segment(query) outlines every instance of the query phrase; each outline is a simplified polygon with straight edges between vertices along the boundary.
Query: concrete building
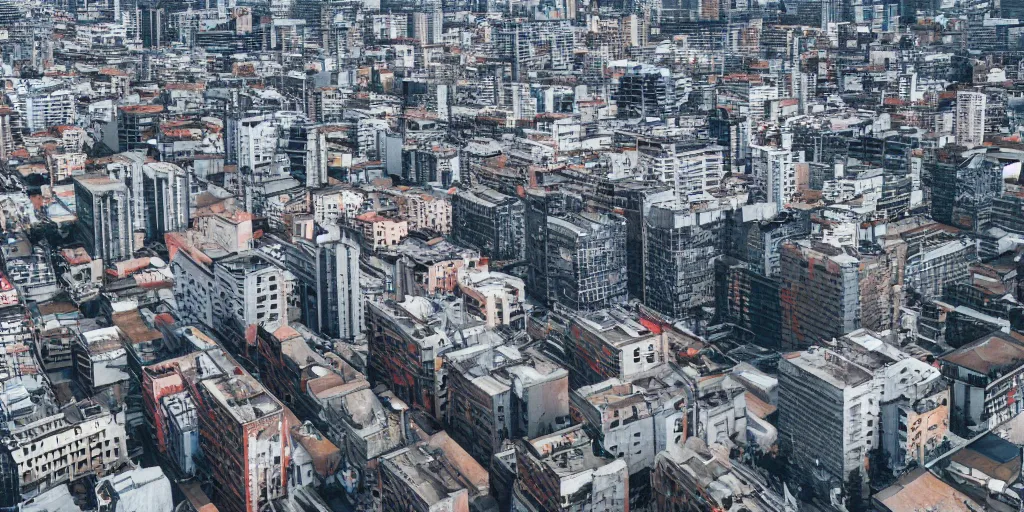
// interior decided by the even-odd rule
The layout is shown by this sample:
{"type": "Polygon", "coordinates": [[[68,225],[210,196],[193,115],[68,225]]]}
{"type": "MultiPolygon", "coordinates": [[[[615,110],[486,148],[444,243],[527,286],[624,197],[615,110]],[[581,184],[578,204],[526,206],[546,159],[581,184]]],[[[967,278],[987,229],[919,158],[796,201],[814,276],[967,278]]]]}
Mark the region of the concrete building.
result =
{"type": "Polygon", "coordinates": [[[163,241],[165,233],[183,231],[189,227],[190,205],[189,173],[175,164],[166,162],[152,162],[144,164],[143,177],[143,187],[145,214],[146,238],[150,241],[163,241]]]}
{"type": "Polygon", "coordinates": [[[947,286],[964,282],[969,278],[969,265],[977,260],[977,247],[974,240],[966,238],[948,240],[940,240],[919,248],[916,253],[908,257],[905,270],[905,282],[908,290],[920,296],[922,300],[937,300],[942,298],[947,286]]]}
{"type": "Polygon", "coordinates": [[[614,214],[595,214],[586,212],[559,217],[547,216],[547,241],[546,245],[548,300],[553,303],[557,302],[569,309],[577,311],[602,309],[617,304],[625,303],[628,297],[628,285],[626,277],[626,219],[614,214]]]}
{"type": "Polygon", "coordinates": [[[199,422],[196,406],[191,394],[185,391],[163,397],[160,401],[161,408],[165,419],[163,435],[166,441],[167,455],[175,464],[178,470],[187,475],[194,475],[196,471],[195,460],[199,452],[199,422]]]}
{"type": "MultiPolygon", "coordinates": [[[[293,293],[294,277],[291,273],[275,265],[268,257],[254,251],[219,258],[212,267],[212,287],[206,285],[206,293],[212,294],[204,304],[212,308],[212,312],[203,315],[213,319],[211,327],[224,342],[240,347],[247,328],[252,325],[273,326],[288,322],[287,314],[293,293]]],[[[196,291],[202,291],[201,283],[196,291]]]]}
{"type": "Polygon", "coordinates": [[[677,141],[670,138],[645,138],[638,139],[637,147],[638,155],[638,166],[646,177],[660,181],[672,186],[680,200],[685,200],[692,195],[696,195],[719,186],[724,174],[724,147],[697,141],[677,141]]]}
{"type": "Polygon", "coordinates": [[[127,368],[128,357],[121,331],[116,327],[105,327],[81,332],[73,349],[75,374],[82,388],[91,395],[113,386],[121,387],[125,394],[128,390],[128,383],[131,378],[127,368]]]}
{"type": "Polygon", "coordinates": [[[477,463],[456,443],[443,432],[439,432],[426,440],[383,456],[380,462],[380,479],[381,504],[384,510],[406,510],[416,512],[431,512],[435,511],[468,512],[472,510],[487,510],[495,505],[489,494],[487,471],[477,463]]]}
{"type": "Polygon", "coordinates": [[[432,324],[434,306],[427,299],[420,297],[411,297],[401,304],[391,301],[379,302],[368,302],[366,319],[368,331],[368,376],[372,382],[384,385],[403,401],[413,406],[419,406],[428,411],[435,411],[436,368],[435,359],[454,346],[445,331],[432,324]]]}
{"type": "Polygon", "coordinates": [[[148,149],[150,140],[155,140],[164,109],[162,105],[130,105],[117,108],[117,152],[124,152],[139,149],[148,149]]]}
{"type": "Polygon", "coordinates": [[[458,243],[479,249],[482,255],[496,261],[517,261],[524,258],[524,227],[525,215],[523,203],[519,199],[505,195],[483,186],[478,186],[467,190],[459,190],[452,197],[452,212],[453,238],[458,243]]]}
{"type": "Polygon", "coordinates": [[[611,379],[575,390],[571,394],[572,413],[578,421],[582,421],[599,446],[602,452],[627,462],[629,477],[630,510],[642,509],[651,503],[651,472],[654,467],[657,454],[673,446],[680,446],[686,439],[694,399],[677,386],[690,382],[676,366],[664,364],[635,376],[630,380],[611,379]]]}
{"type": "Polygon", "coordinates": [[[363,238],[363,243],[371,249],[376,250],[397,245],[409,234],[409,223],[405,220],[394,219],[383,216],[375,212],[369,212],[354,217],[353,222],[354,226],[361,231],[363,238]]]}
{"type": "Polygon", "coordinates": [[[16,491],[26,500],[53,487],[75,481],[88,475],[104,476],[128,461],[123,413],[114,413],[93,402],[80,402],[65,407],[57,413],[14,429],[0,446],[0,451],[6,451],[15,465],[12,469],[17,479],[16,491]]]}
{"type": "Polygon", "coordinates": [[[122,182],[116,181],[105,175],[85,175],[74,179],[74,184],[77,220],[76,226],[80,238],[89,254],[94,258],[102,259],[106,263],[114,263],[131,257],[135,249],[135,241],[133,221],[133,206],[127,186],[122,182]]]}
{"type": "Polygon", "coordinates": [[[939,358],[942,374],[951,381],[951,397],[950,430],[960,436],[971,437],[1021,413],[1023,409],[1020,400],[1008,399],[1020,392],[1020,384],[1024,376],[1024,340],[1016,333],[1008,335],[996,331],[939,358]]]}
{"type": "Polygon", "coordinates": [[[709,445],[700,439],[691,437],[680,443],[669,445],[667,450],[658,453],[652,467],[653,509],[658,512],[667,512],[675,510],[731,510],[770,511],[784,510],[783,499],[769,489],[752,485],[749,480],[730,459],[728,451],[721,445],[709,445]]]}
{"type": "Polygon", "coordinates": [[[426,230],[436,233],[447,235],[451,233],[452,223],[452,205],[450,200],[428,194],[407,192],[399,195],[395,198],[399,208],[399,215],[409,221],[409,230],[426,230]]]}
{"type": "Polygon", "coordinates": [[[488,268],[479,266],[473,268],[462,266],[457,270],[458,291],[462,298],[466,313],[482,319],[488,328],[507,326],[515,330],[525,329],[527,312],[525,285],[521,279],[504,273],[490,271],[488,268]]]}
{"type": "Polygon", "coordinates": [[[154,512],[172,512],[174,508],[170,481],[161,468],[157,467],[137,468],[104,477],[98,480],[95,489],[95,498],[98,505],[98,510],[104,512],[140,512],[144,510],[154,512]]]}
{"type": "Polygon", "coordinates": [[[955,132],[957,145],[969,148],[980,146],[984,142],[986,109],[987,97],[985,93],[961,90],[956,92],[956,109],[955,132]]]}
{"type": "Polygon", "coordinates": [[[359,258],[361,245],[348,233],[334,226],[329,226],[326,233],[316,237],[316,241],[300,238],[291,243],[282,242],[285,258],[284,265],[295,277],[296,288],[295,292],[301,314],[300,321],[323,336],[350,340],[360,335],[364,327],[364,309],[360,286],[359,258]]]}
{"type": "Polygon", "coordinates": [[[217,492],[213,499],[218,509],[235,512],[255,512],[261,509],[263,504],[286,494],[289,425],[282,404],[244,371],[242,375],[226,375],[202,380],[196,385],[200,399],[200,446],[209,472],[217,486],[217,492]]]}
{"type": "Polygon", "coordinates": [[[641,373],[652,369],[666,361],[666,333],[653,331],[643,324],[633,315],[621,308],[609,309],[588,313],[556,315],[557,321],[564,324],[557,329],[565,331],[559,333],[553,329],[553,333],[561,342],[566,365],[570,372],[570,381],[574,389],[584,385],[592,385],[611,378],[629,380],[641,373]]]}
{"type": "Polygon", "coordinates": [[[30,93],[23,99],[21,115],[25,126],[32,132],[46,131],[55,126],[66,125],[74,125],[76,120],[76,101],[74,92],[68,88],[47,92],[42,90],[30,93]]]}
{"type": "Polygon", "coordinates": [[[820,348],[786,355],[779,360],[779,402],[778,406],[780,443],[800,470],[811,477],[819,493],[833,497],[837,496],[850,471],[863,468],[869,452],[878,446],[872,444],[874,429],[867,427],[869,419],[877,425],[877,397],[873,391],[873,375],[860,366],[832,351],[820,348]]]}
{"type": "Polygon", "coordinates": [[[446,353],[442,356],[443,364],[441,380],[447,384],[439,391],[448,398],[443,411],[443,420],[451,437],[467,450],[481,465],[490,466],[492,455],[500,450],[504,441],[523,437],[532,438],[559,430],[569,425],[569,393],[568,372],[533,350],[520,350],[509,345],[490,346],[481,344],[446,353]]]}
{"type": "Polygon", "coordinates": [[[873,246],[862,246],[862,250],[845,247],[837,247],[804,240],[782,244],[781,289],[783,347],[802,348],[841,336],[862,327],[878,331],[882,331],[893,328],[901,298],[899,254],[873,246]]]}
{"type": "Polygon", "coordinates": [[[629,69],[619,80],[618,90],[614,96],[620,117],[661,117],[670,116],[675,113],[676,105],[675,85],[673,81],[669,70],[648,65],[638,65],[629,69]]]}
{"type": "Polygon", "coordinates": [[[454,244],[443,238],[427,238],[414,234],[402,242],[396,249],[398,257],[394,264],[394,293],[396,297],[408,295],[427,296],[455,291],[458,287],[458,273],[460,269],[466,267],[483,269],[488,267],[486,259],[482,260],[478,251],[454,244]]]}
{"type": "Polygon", "coordinates": [[[775,204],[780,212],[794,199],[797,192],[797,180],[792,151],[783,148],[759,146],[750,146],[751,156],[752,174],[754,178],[754,186],[753,195],[756,200],[775,204]]]}
{"type": "Polygon", "coordinates": [[[628,469],[625,461],[596,455],[593,450],[592,441],[581,426],[577,425],[546,435],[531,439],[520,439],[515,441],[518,478],[513,491],[513,510],[529,512],[572,510],[590,510],[596,512],[624,511],[628,509],[628,469]]]}

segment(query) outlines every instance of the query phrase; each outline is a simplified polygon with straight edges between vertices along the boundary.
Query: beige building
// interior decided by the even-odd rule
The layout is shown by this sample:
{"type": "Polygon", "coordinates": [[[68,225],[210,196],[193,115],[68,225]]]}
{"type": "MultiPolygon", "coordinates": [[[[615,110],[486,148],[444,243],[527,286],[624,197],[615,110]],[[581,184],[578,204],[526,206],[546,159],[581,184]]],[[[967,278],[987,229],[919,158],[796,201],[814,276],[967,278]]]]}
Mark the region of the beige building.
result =
{"type": "Polygon", "coordinates": [[[374,250],[385,247],[398,245],[409,233],[409,223],[404,220],[396,220],[385,217],[374,212],[370,212],[355,217],[355,225],[363,234],[365,243],[374,250]]]}

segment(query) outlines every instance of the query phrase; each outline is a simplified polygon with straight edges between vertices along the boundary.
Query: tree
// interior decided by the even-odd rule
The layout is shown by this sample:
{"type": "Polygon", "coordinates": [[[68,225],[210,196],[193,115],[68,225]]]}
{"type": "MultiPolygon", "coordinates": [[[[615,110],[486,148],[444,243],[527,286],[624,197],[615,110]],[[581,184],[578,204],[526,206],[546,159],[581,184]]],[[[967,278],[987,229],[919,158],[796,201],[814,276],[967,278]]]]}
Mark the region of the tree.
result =
{"type": "Polygon", "coordinates": [[[848,512],[867,512],[868,508],[863,496],[863,479],[861,474],[861,470],[858,468],[851,471],[848,476],[844,488],[846,499],[845,505],[848,512]]]}

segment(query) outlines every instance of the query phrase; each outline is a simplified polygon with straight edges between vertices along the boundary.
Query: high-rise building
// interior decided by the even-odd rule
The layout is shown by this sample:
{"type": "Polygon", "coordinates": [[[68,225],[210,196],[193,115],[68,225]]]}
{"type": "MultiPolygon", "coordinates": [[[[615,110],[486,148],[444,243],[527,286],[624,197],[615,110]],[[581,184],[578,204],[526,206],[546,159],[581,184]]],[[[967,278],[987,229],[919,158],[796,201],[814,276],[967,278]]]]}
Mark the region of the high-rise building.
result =
{"type": "Polygon", "coordinates": [[[616,214],[585,213],[547,217],[547,267],[548,301],[560,304],[573,310],[595,310],[626,302],[628,295],[628,283],[626,277],[626,219],[616,214]]]}
{"type": "Polygon", "coordinates": [[[751,146],[752,174],[754,178],[754,187],[753,196],[760,201],[774,203],[780,211],[794,198],[797,192],[797,181],[792,152],[787,149],[761,146],[751,146]]]}
{"type": "Polygon", "coordinates": [[[477,186],[467,190],[460,190],[452,196],[452,210],[453,238],[458,243],[479,249],[482,255],[498,261],[518,261],[524,258],[524,205],[518,198],[507,196],[487,187],[477,186]]]}
{"type": "Polygon", "coordinates": [[[628,70],[626,74],[620,78],[618,90],[614,97],[620,117],[661,117],[674,114],[676,109],[674,84],[669,70],[648,65],[638,65],[628,70]]]}
{"type": "Polygon", "coordinates": [[[643,138],[638,141],[638,166],[648,178],[660,181],[674,187],[678,198],[684,200],[691,195],[696,195],[719,186],[724,174],[724,147],[699,141],[683,142],[667,138],[643,138]]]}
{"type": "Polygon", "coordinates": [[[25,99],[23,105],[22,118],[26,127],[33,132],[46,131],[54,126],[75,124],[76,118],[76,101],[74,93],[66,88],[50,92],[41,91],[30,93],[25,99]]]}
{"type": "Polygon", "coordinates": [[[188,181],[189,173],[177,165],[167,162],[151,162],[144,165],[143,177],[144,205],[146,216],[146,239],[151,240],[162,241],[165,233],[186,230],[189,224],[189,188],[188,181]]]}
{"type": "Polygon", "coordinates": [[[878,331],[893,329],[901,299],[902,256],[899,247],[887,248],[865,245],[858,249],[849,246],[837,247],[807,240],[784,243],[781,255],[781,287],[783,348],[800,349],[839,337],[862,327],[878,331]]]}
{"type": "Polygon", "coordinates": [[[643,302],[649,308],[668,318],[681,319],[687,318],[703,306],[712,305],[714,297],[714,259],[722,253],[721,233],[726,217],[724,210],[692,211],[688,208],[655,205],[650,208],[645,220],[644,241],[644,291],[643,302]]]}
{"type": "Polygon", "coordinates": [[[982,145],[984,141],[985,129],[985,113],[987,97],[983,92],[957,91],[956,102],[956,111],[955,132],[957,145],[970,148],[982,145]]]}
{"type": "Polygon", "coordinates": [[[132,223],[132,214],[133,210],[127,186],[122,182],[116,181],[105,175],[90,174],[74,178],[77,221],[76,226],[80,237],[90,255],[94,258],[102,259],[105,265],[132,257],[135,248],[134,231],[132,223]]]}
{"type": "Polygon", "coordinates": [[[117,115],[118,152],[124,152],[137,149],[146,149],[150,140],[156,138],[156,133],[164,108],[160,105],[131,105],[118,108],[117,115]]]}

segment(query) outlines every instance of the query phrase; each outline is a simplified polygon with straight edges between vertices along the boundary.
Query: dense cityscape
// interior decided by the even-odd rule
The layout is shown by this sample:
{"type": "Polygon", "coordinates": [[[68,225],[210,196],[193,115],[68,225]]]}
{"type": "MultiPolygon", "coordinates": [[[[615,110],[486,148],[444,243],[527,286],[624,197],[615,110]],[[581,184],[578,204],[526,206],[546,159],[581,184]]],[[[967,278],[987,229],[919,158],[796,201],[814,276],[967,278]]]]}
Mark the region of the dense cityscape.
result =
{"type": "Polygon", "coordinates": [[[1024,508],[1024,0],[0,0],[0,512],[1019,512],[1024,508]]]}

